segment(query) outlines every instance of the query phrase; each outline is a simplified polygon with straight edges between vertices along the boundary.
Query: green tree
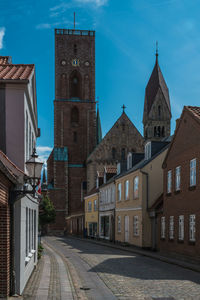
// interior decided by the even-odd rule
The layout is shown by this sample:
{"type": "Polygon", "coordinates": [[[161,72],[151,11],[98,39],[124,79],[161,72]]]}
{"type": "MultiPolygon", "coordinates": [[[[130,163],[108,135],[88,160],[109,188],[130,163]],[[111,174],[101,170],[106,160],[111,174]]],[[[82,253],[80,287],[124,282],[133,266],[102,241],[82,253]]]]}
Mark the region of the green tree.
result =
{"type": "Polygon", "coordinates": [[[45,197],[44,195],[40,204],[39,215],[39,224],[41,227],[41,228],[43,232],[47,224],[54,223],[55,221],[56,213],[53,204],[47,195],[45,197]]]}

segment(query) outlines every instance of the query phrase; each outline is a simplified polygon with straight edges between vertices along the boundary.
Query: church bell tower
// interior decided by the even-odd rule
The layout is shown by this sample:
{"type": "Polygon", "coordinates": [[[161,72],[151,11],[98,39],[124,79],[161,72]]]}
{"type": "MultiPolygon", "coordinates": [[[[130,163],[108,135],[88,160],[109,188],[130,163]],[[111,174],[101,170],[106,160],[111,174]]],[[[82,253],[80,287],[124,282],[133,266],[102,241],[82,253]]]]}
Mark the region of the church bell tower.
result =
{"type": "Polygon", "coordinates": [[[83,225],[84,205],[83,198],[86,191],[86,167],[85,163],[88,156],[96,146],[96,115],[95,92],[95,31],[68,29],[55,29],[55,89],[54,112],[54,149],[48,161],[48,177],[48,181],[52,182],[52,191],[48,191],[56,209],[56,221],[54,230],[64,230],[70,233],[77,234],[81,234],[83,230],[83,225]]]}

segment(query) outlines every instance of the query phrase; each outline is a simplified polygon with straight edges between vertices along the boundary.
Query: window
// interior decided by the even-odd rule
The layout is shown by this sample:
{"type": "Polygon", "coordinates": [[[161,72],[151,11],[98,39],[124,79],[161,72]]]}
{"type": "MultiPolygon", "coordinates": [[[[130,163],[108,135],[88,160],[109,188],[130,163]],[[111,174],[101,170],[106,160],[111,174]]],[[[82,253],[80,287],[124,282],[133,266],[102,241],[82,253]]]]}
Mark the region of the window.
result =
{"type": "Polygon", "coordinates": [[[119,175],[121,171],[121,164],[119,163],[117,163],[117,175],[119,175]]]}
{"type": "Polygon", "coordinates": [[[121,160],[124,161],[125,159],[125,148],[122,148],[121,153],[121,160]]]}
{"type": "Polygon", "coordinates": [[[112,159],[116,159],[116,150],[113,146],[112,151],[112,159]]]}
{"type": "Polygon", "coordinates": [[[151,158],[151,142],[148,142],[145,146],[145,160],[147,160],[151,158]]]}
{"type": "Polygon", "coordinates": [[[167,173],[167,193],[171,193],[172,187],[172,172],[170,169],[167,173]]]}
{"type": "Polygon", "coordinates": [[[165,127],[163,125],[162,130],[162,137],[166,136],[165,135],[165,127]]]}
{"type": "Polygon", "coordinates": [[[127,160],[127,169],[128,171],[131,167],[132,169],[132,153],[128,153],[127,160]]]}
{"type": "Polygon", "coordinates": [[[79,112],[77,107],[73,107],[71,111],[71,123],[78,123],[79,121],[79,112]]]}
{"type": "Polygon", "coordinates": [[[126,180],[125,183],[125,200],[128,200],[129,198],[129,180],[126,180]]]}
{"type": "Polygon", "coordinates": [[[120,232],[121,232],[121,216],[118,216],[117,219],[117,231],[120,232]]]}
{"type": "Polygon", "coordinates": [[[190,186],[195,186],[196,184],[196,157],[194,160],[193,158],[190,162],[190,186]]]}
{"type": "Polygon", "coordinates": [[[118,201],[121,201],[121,183],[119,183],[118,186],[118,201]]]}
{"type": "Polygon", "coordinates": [[[180,216],[179,217],[179,240],[184,240],[184,216],[182,215],[180,216]]]}
{"type": "Polygon", "coordinates": [[[92,210],[92,204],[90,200],[88,203],[88,212],[91,212],[92,210]]]}
{"type": "Polygon", "coordinates": [[[189,240],[191,241],[195,241],[195,232],[196,226],[195,219],[196,219],[195,215],[190,215],[189,218],[189,240]]]}
{"type": "Polygon", "coordinates": [[[73,132],[73,142],[76,143],[77,141],[77,132],[73,132]]]}
{"type": "Polygon", "coordinates": [[[139,176],[136,176],[134,179],[134,199],[139,197],[139,176]]]}
{"type": "Polygon", "coordinates": [[[158,109],[158,116],[160,119],[161,115],[161,106],[159,104],[158,109]]]}
{"type": "Polygon", "coordinates": [[[80,87],[82,86],[81,81],[81,74],[79,72],[75,71],[71,74],[70,79],[70,98],[76,98],[80,99],[82,98],[81,96],[81,92],[82,88],[80,87]]]}
{"type": "Polygon", "coordinates": [[[169,221],[169,237],[170,239],[174,239],[174,216],[170,216],[169,221]]]}
{"type": "Polygon", "coordinates": [[[139,236],[139,220],[138,216],[134,216],[133,219],[133,230],[134,236],[139,236]]]}
{"type": "Polygon", "coordinates": [[[175,187],[176,191],[179,191],[180,190],[180,186],[181,172],[180,174],[181,170],[181,167],[179,166],[177,167],[176,168],[176,172],[175,183],[175,187]]]}
{"type": "Polygon", "coordinates": [[[95,200],[94,203],[94,211],[97,211],[97,200],[95,200]]]}
{"type": "Polygon", "coordinates": [[[161,217],[161,238],[163,238],[164,240],[165,236],[165,217],[161,217]]]}

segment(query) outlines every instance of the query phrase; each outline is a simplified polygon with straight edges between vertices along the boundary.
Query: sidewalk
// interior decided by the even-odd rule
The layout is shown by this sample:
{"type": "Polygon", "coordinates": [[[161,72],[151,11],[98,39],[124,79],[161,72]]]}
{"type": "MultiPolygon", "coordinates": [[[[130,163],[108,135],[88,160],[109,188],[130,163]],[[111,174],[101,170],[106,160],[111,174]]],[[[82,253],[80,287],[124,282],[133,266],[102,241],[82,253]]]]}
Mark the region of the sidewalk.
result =
{"type": "Polygon", "coordinates": [[[109,247],[114,248],[120,249],[124,251],[135,253],[140,255],[145,256],[162,261],[168,263],[173,264],[198,272],[200,272],[200,263],[198,262],[192,262],[188,260],[184,260],[184,257],[178,256],[178,254],[176,258],[168,255],[164,255],[158,252],[153,252],[155,251],[141,249],[137,247],[127,244],[123,246],[109,241],[96,240],[94,239],[84,238],[69,236],[71,238],[79,239],[85,241],[109,247]]]}
{"type": "Polygon", "coordinates": [[[37,266],[24,290],[23,295],[18,299],[31,300],[76,300],[81,298],[77,296],[68,266],[66,260],[53,249],[45,242],[43,240],[44,251],[42,257],[39,261],[37,266]]]}

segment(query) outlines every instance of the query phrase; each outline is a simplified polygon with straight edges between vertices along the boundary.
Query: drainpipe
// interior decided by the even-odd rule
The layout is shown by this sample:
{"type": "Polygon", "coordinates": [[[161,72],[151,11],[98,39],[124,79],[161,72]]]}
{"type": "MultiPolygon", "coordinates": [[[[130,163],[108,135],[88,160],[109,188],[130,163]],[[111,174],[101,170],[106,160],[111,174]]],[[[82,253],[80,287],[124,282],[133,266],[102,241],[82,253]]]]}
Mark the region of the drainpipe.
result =
{"type": "Polygon", "coordinates": [[[148,212],[149,208],[149,174],[143,171],[140,172],[146,176],[146,194],[147,192],[146,199],[146,208],[148,212]]]}

